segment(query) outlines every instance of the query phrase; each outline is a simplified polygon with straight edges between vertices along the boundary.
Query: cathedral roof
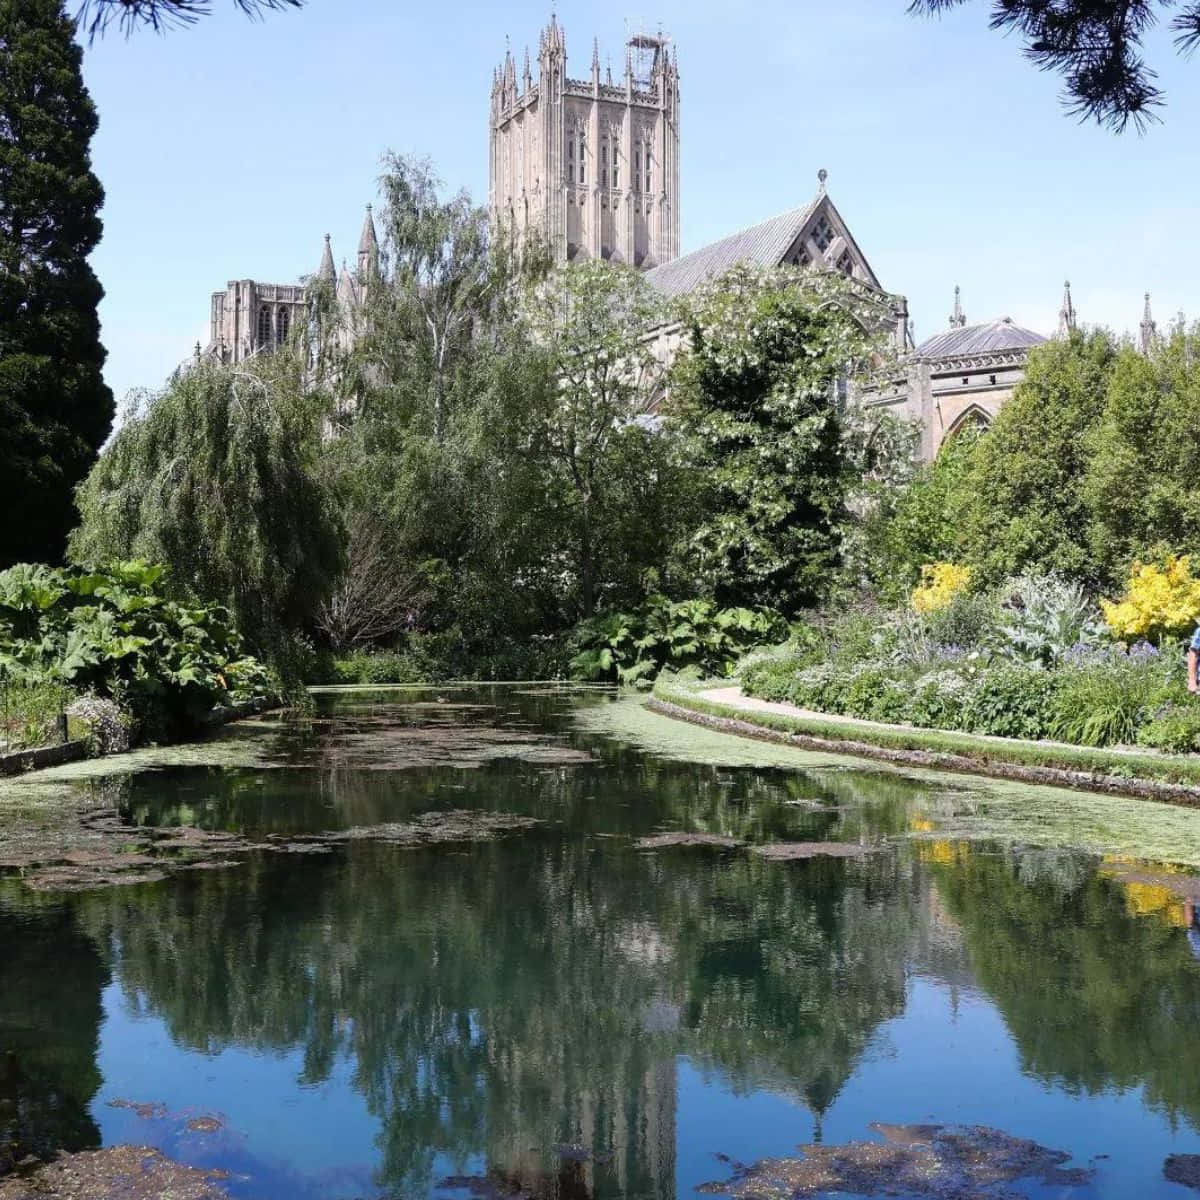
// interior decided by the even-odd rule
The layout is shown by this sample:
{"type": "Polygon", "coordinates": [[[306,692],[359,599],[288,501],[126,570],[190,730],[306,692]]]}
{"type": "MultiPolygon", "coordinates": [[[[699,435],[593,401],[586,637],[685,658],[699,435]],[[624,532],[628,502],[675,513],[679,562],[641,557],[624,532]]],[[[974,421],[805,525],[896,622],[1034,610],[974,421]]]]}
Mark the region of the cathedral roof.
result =
{"type": "Polygon", "coordinates": [[[986,323],[952,328],[928,339],[917,348],[916,356],[927,359],[952,358],[1026,349],[1047,341],[1047,337],[1017,325],[1008,316],[986,323]]]}
{"type": "Polygon", "coordinates": [[[742,262],[764,266],[779,266],[824,197],[820,196],[810,203],[738,232],[693,252],[651,269],[646,274],[645,278],[661,292],[672,297],[687,294],[708,279],[719,276],[742,262]]]}

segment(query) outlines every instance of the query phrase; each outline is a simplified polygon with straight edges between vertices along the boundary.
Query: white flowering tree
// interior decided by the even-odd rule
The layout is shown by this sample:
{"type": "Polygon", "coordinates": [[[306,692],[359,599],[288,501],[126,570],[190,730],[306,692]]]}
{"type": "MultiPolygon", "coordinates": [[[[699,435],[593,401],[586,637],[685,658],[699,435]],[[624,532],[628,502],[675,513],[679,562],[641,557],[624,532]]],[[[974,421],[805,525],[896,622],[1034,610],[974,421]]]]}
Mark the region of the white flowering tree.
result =
{"type": "Polygon", "coordinates": [[[684,550],[701,588],[723,604],[765,606],[791,614],[826,592],[837,561],[850,488],[863,471],[852,396],[853,379],[880,364],[893,320],[887,298],[832,272],[740,266],[691,295],[683,315],[685,345],[673,368],[667,419],[685,438],[688,457],[705,481],[705,509],[684,550]]]}

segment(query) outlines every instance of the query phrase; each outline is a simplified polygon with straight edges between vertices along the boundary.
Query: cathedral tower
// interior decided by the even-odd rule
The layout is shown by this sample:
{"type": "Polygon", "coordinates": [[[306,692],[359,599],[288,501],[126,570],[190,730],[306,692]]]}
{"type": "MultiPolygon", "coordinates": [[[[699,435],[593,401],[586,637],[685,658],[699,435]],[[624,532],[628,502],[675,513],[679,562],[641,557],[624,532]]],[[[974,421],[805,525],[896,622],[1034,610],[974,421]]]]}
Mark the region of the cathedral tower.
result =
{"type": "Polygon", "coordinates": [[[589,79],[568,78],[565,35],[553,16],[540,38],[535,81],[527,50],[520,74],[510,49],[492,80],[488,200],[493,223],[511,228],[519,236],[536,232],[547,239],[557,263],[599,258],[647,269],[673,260],[679,253],[679,76],[667,39],[659,35],[636,35],[626,45],[623,82],[614,85],[610,68],[602,82],[598,45],[594,45],[589,79]]]}

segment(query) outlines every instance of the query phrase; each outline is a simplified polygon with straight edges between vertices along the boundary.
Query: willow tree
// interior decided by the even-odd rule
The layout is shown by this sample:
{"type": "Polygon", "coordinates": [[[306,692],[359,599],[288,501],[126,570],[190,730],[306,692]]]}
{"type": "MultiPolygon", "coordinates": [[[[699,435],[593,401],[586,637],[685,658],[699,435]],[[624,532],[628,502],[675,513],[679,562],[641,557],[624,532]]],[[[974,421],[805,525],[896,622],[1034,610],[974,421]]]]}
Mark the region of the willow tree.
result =
{"type": "Polygon", "coordinates": [[[672,371],[668,421],[682,433],[706,494],[683,552],[692,565],[700,588],[724,604],[763,605],[791,614],[828,591],[835,570],[856,465],[846,384],[851,376],[870,365],[881,352],[889,314],[885,303],[834,273],[741,266],[706,285],[691,297],[684,319],[685,343],[672,371]]]}
{"type": "Polygon", "coordinates": [[[294,356],[280,352],[234,368],[202,365],[175,379],[166,389],[129,414],[77,494],[81,522],[70,540],[70,557],[83,564],[136,557],[170,564],[172,580],[200,596],[225,603],[235,615],[238,626],[260,652],[278,655],[292,632],[307,629],[341,569],[342,539],[336,508],[322,474],[321,440],[326,411],[323,398],[305,391],[302,368],[294,356]]]}
{"type": "Polygon", "coordinates": [[[114,399],[100,375],[104,360],[97,310],[103,291],[87,261],[100,239],[103,191],[91,168],[89,148],[98,118],[81,76],[81,52],[60,0],[0,0],[0,513],[0,565],[23,559],[58,559],[73,521],[72,490],[90,467],[111,426],[114,399]]]}

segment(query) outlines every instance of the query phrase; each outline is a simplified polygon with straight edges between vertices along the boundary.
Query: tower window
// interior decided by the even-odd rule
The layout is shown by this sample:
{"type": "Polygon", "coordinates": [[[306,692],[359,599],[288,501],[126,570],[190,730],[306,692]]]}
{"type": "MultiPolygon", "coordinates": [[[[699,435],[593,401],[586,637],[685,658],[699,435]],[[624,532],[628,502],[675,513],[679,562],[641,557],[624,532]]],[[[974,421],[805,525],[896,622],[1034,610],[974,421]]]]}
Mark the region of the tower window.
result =
{"type": "Polygon", "coordinates": [[[642,176],[642,153],[639,146],[634,152],[634,175],[633,179],[635,190],[639,187],[642,176]]]}
{"type": "Polygon", "coordinates": [[[612,149],[612,186],[615,188],[619,187],[619,157],[618,148],[614,141],[612,149]]]}
{"type": "Polygon", "coordinates": [[[575,179],[575,139],[573,135],[568,138],[567,147],[567,172],[568,182],[574,183],[575,179]]]}
{"type": "Polygon", "coordinates": [[[287,341],[290,329],[290,315],[287,308],[280,306],[277,312],[276,330],[277,338],[277,343],[281,345],[287,341]]]}
{"type": "Polygon", "coordinates": [[[608,144],[606,138],[602,138],[600,144],[600,183],[601,187],[608,187],[608,144]]]}
{"type": "Polygon", "coordinates": [[[260,307],[257,324],[257,340],[259,347],[269,347],[271,343],[271,313],[268,305],[264,304],[260,307]]]}

